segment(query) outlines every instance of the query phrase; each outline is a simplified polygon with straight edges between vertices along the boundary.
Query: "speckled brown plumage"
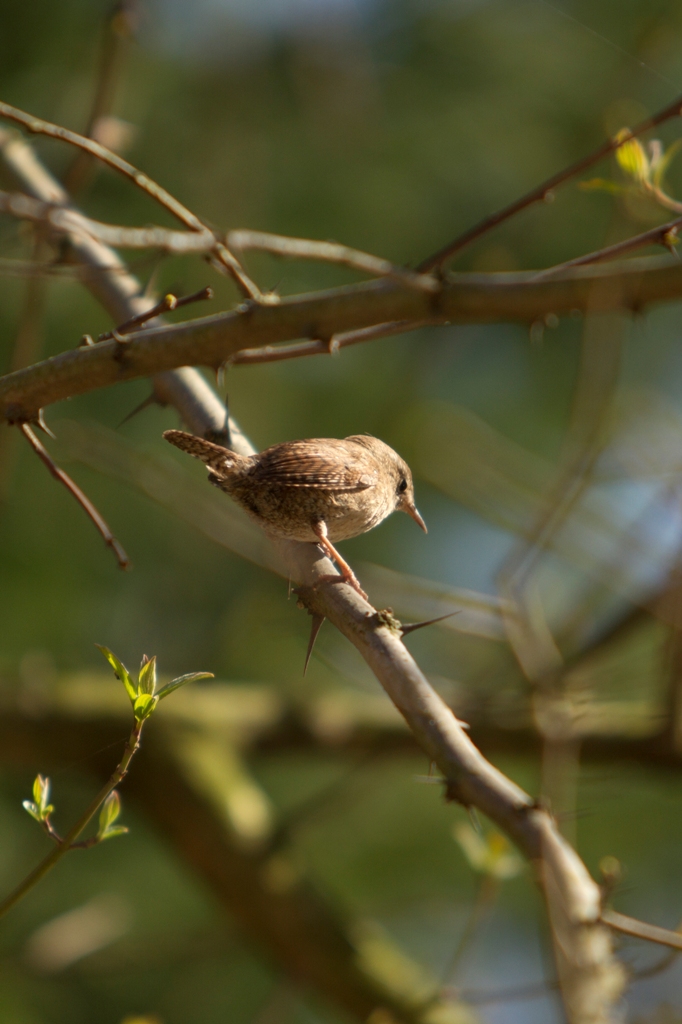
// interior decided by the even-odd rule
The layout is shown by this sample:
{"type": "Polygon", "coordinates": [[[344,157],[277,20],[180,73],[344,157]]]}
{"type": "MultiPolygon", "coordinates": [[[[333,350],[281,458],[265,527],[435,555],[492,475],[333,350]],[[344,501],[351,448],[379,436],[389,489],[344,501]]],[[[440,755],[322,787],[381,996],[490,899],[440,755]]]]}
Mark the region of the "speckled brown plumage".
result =
{"type": "Polygon", "coordinates": [[[311,439],[281,443],[246,458],[192,434],[170,429],[162,435],[172,444],[204,462],[208,467],[210,481],[230,495],[263,529],[275,536],[293,540],[318,543],[337,563],[342,575],[330,579],[348,582],[364,595],[351,569],[334,548],[333,543],[367,532],[396,510],[406,511],[426,531],[425,525],[415,506],[412,477],[409,467],[388,445],[373,436],[357,435],[342,439],[311,439]]]}

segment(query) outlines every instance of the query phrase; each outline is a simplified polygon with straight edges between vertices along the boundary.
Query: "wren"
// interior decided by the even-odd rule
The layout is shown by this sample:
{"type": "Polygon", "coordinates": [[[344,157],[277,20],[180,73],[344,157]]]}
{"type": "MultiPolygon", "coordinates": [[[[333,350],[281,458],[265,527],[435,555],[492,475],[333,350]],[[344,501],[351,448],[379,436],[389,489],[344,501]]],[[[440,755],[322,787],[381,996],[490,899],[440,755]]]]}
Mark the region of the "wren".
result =
{"type": "Polygon", "coordinates": [[[209,481],[227,493],[269,535],[290,540],[317,543],[338,566],[341,575],[325,576],[321,581],[349,583],[364,599],[365,594],[352,570],[333,545],[371,530],[396,510],[407,512],[426,533],[426,526],[415,506],[412,474],[406,463],[383,441],[368,435],[353,435],[342,440],[327,438],[283,442],[251,456],[243,456],[192,434],[177,430],[167,430],[162,436],[173,445],[204,462],[209,470],[209,481]]]}

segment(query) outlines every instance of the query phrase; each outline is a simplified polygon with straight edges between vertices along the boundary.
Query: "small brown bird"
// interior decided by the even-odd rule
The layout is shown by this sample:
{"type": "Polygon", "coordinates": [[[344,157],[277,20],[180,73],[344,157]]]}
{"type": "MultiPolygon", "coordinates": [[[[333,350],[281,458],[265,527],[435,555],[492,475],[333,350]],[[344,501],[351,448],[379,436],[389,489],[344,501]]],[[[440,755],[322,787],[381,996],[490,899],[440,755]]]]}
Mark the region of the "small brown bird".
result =
{"type": "Polygon", "coordinates": [[[342,439],[311,439],[280,443],[252,456],[242,456],[197,436],[178,430],[167,430],[163,436],[167,441],[205,463],[209,470],[209,481],[228,493],[267,533],[284,539],[317,543],[338,566],[342,575],[323,577],[330,582],[348,582],[361,596],[366,597],[350,567],[334,548],[333,543],[370,531],[395,510],[405,511],[426,533],[426,526],[415,506],[412,476],[408,465],[384,442],[369,435],[356,435],[342,439]]]}

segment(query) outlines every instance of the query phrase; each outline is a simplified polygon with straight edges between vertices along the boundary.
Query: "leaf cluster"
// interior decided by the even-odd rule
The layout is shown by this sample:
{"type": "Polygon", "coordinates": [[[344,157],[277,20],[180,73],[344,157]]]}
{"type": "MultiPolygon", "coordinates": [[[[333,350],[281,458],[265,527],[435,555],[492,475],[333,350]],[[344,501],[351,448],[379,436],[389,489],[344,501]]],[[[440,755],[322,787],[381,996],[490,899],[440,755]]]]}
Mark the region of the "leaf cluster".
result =
{"type": "Polygon", "coordinates": [[[129,671],[110,649],[98,644],[96,645],[113,669],[116,676],[123,684],[130,700],[135,718],[138,723],[143,721],[151,715],[160,701],[182,686],[199,679],[213,678],[213,674],[208,672],[187,673],[158,688],[156,664],[156,656],[149,658],[143,655],[136,683],[129,671]]]}

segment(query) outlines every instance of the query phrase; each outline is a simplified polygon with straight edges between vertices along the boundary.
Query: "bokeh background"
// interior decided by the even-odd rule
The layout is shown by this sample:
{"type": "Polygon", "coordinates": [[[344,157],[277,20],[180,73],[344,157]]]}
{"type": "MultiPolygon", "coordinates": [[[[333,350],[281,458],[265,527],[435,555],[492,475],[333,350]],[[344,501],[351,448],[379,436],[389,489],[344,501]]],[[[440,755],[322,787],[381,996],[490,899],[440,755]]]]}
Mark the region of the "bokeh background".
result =
{"type": "MultiPolygon", "coordinates": [[[[6,427],[2,451],[0,668],[5,699],[38,718],[78,686],[83,706],[110,691],[94,642],[108,645],[131,667],[153,653],[168,676],[205,668],[241,696],[271,694],[316,729],[317,743],[255,746],[242,765],[252,822],[290,817],[286,851],[343,921],[379,928],[428,978],[469,992],[479,1019],[501,1024],[562,1019],[545,979],[553,977],[544,923],[530,871],[502,880],[466,947],[452,962],[481,884],[461,842],[468,815],[421,781],[429,766],[391,717],[388,701],[353,649],[327,625],[303,679],[309,620],[287,596],[287,582],[234,551],[228,522],[218,544],[198,528],[222,497],[206,487],[202,469],[164,450],[160,432],[178,424],[174,412],[153,407],[118,426],[149,392],[142,381],[73,399],[46,412],[59,441],[51,448],[103,512],[134,562],[132,572],[120,573],[81,512],[6,427]],[[498,988],[539,983],[531,998],[486,1000],[498,988]],[[350,742],[360,719],[370,740],[362,747],[350,742]]],[[[414,266],[464,228],[682,92],[682,12],[672,0],[604,0],[600,3],[499,0],[157,0],[141,4],[117,76],[113,111],[126,156],[211,223],[338,241],[414,266]]],[[[627,739],[655,735],[675,665],[675,616],[650,610],[676,564],[682,535],[679,486],[682,384],[678,308],[671,304],[636,317],[430,329],[347,349],[340,356],[228,370],[219,385],[236,419],[259,448],[289,438],[373,432],[411,461],[428,538],[401,515],[343,548],[377,603],[391,604],[405,620],[481,605],[482,612],[415,635],[408,643],[440,693],[487,722],[485,753],[533,794],[540,788],[540,761],[528,724],[528,685],[503,637],[499,619],[499,581],[536,523],[566,457],[575,400],[601,344],[617,366],[612,391],[605,386],[595,457],[578,496],[533,568],[536,595],[573,671],[569,685],[602,725],[627,739]]],[[[132,834],[85,853],[74,853],[1,925],[0,1018],[8,1024],[112,1024],[137,1015],[165,1024],[337,1021],[345,1018],[327,1000],[289,984],[277,963],[235,926],[202,880],[122,787],[124,819],[132,834]],[[70,956],[65,935],[87,936],[70,956]]],[[[582,762],[577,798],[564,823],[593,872],[607,853],[623,863],[617,908],[673,928],[682,916],[682,787],[678,768],[615,753],[582,762]]],[[[6,101],[78,131],[87,124],[111,7],[100,0],[5,0],[0,8],[0,92],[6,101]]],[[[456,267],[484,272],[548,266],[663,221],[669,215],[636,197],[581,190],[571,182],[548,204],[525,212],[466,251],[456,267]]],[[[20,329],[33,359],[63,351],[113,325],[80,285],[64,272],[33,284],[9,272],[8,260],[29,256],[36,241],[22,227],[1,220],[0,337],[3,372],[11,368],[20,329]]],[[[59,823],[68,824],[97,784],[94,749],[57,764],[49,750],[36,763],[4,764],[0,794],[0,885],[8,891],[48,847],[21,805],[37,771],[51,773],[59,823]]],[[[130,264],[150,290],[190,292],[210,282],[217,293],[207,313],[234,305],[234,289],[197,259],[132,254],[130,264]]],[[[120,177],[100,171],[77,198],[90,215],[116,224],[170,223],[165,214],[120,177]]],[[[260,285],[289,295],[357,280],[348,269],[258,256],[246,260],[260,285]]],[[[682,970],[673,963],[630,988],[630,1013],[641,1020],[682,1020],[682,970]]],[[[56,175],[66,175],[74,157],[67,148],[38,138],[34,147],[56,175]]],[[[624,958],[644,974],[660,954],[624,942],[624,958]]],[[[668,190],[682,195],[682,171],[672,162],[668,190]]],[[[667,146],[682,134],[675,120],[659,132],[667,146]]],[[[594,173],[618,181],[618,168],[607,162],[594,173]]]]}

